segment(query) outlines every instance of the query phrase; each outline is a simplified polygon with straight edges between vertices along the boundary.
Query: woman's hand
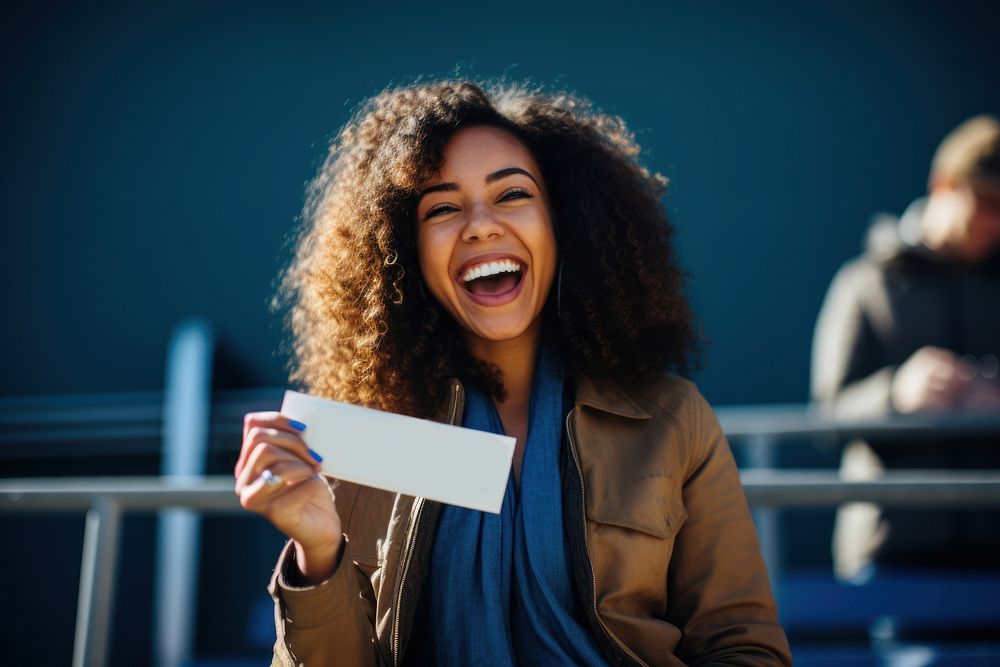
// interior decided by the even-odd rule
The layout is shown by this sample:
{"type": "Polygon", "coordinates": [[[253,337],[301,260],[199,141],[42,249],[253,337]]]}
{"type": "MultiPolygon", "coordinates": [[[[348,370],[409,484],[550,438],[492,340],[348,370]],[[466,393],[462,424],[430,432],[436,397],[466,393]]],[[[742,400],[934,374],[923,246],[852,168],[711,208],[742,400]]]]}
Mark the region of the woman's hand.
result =
{"type": "Polygon", "coordinates": [[[342,540],[342,526],[328,484],[319,473],[321,458],[306,446],[300,435],[305,426],[289,419],[276,412],[247,413],[244,420],[242,449],[234,471],[236,482],[235,490],[243,508],[261,514],[295,543],[297,566],[306,579],[314,584],[332,575],[342,540]]]}

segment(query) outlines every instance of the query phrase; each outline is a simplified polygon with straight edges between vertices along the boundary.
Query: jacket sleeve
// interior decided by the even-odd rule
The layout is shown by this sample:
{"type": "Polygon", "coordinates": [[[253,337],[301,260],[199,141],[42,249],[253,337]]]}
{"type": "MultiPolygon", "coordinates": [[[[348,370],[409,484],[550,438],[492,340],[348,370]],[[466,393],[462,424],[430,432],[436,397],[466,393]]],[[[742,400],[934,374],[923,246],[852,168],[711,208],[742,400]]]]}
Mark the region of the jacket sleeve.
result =
{"type": "Polygon", "coordinates": [[[683,427],[689,429],[691,457],[682,493],[688,516],[677,536],[668,577],[669,602],[667,619],[682,630],[682,638],[677,648],[677,655],[689,665],[791,665],[792,659],[786,636],[779,622],[754,527],[732,454],[713,411],[695,389],[694,405],[683,427]]]}
{"type": "Polygon", "coordinates": [[[836,417],[861,419],[883,416],[893,411],[889,393],[896,368],[886,363],[884,347],[876,332],[875,319],[888,317],[887,307],[880,305],[882,290],[873,267],[862,259],[848,264],[839,271],[832,282],[819,315],[814,335],[812,351],[811,396],[825,411],[836,417]]]}
{"type": "Polygon", "coordinates": [[[373,622],[375,613],[372,583],[361,569],[355,566],[351,558],[349,541],[345,535],[336,569],[329,579],[315,586],[295,586],[297,567],[295,563],[293,543],[289,541],[282,552],[268,589],[275,603],[276,640],[271,667],[292,667],[320,665],[380,666],[373,622]]]}

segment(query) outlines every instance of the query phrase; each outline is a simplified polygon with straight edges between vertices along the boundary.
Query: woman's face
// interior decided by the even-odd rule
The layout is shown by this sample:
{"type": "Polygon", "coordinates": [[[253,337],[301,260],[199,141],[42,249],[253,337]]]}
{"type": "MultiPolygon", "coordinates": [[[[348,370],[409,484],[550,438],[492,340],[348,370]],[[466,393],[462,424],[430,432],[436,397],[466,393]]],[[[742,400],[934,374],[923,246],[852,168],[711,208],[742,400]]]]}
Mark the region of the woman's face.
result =
{"type": "Polygon", "coordinates": [[[474,126],[458,131],[445,146],[441,170],[422,186],[417,208],[418,254],[423,277],[431,293],[461,326],[474,337],[492,341],[510,340],[518,337],[540,322],[539,318],[555,274],[557,253],[547,192],[538,166],[528,149],[505,130],[487,126],[474,126]]]}

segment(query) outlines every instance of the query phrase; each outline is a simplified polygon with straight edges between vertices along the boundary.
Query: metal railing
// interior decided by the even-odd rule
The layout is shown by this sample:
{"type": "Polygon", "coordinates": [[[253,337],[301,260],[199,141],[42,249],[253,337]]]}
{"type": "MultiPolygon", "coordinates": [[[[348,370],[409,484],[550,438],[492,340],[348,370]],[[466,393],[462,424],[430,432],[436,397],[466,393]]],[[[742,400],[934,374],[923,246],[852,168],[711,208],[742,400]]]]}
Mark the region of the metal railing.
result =
{"type": "MultiPolygon", "coordinates": [[[[71,453],[78,442],[105,443],[110,454],[120,453],[115,442],[146,440],[149,453],[159,453],[164,425],[164,391],[22,397],[0,397],[0,443],[2,456],[16,458],[71,453]]],[[[834,443],[849,437],[888,437],[901,440],[936,438],[942,434],[958,436],[1000,435],[1000,413],[961,415],[910,415],[861,420],[835,420],[804,404],[761,404],[717,407],[716,413],[727,436],[736,441],[762,437],[772,445],[794,440],[807,440],[819,443],[834,443]]],[[[278,409],[284,388],[271,387],[240,390],[217,390],[209,398],[211,432],[216,435],[236,435],[240,433],[242,415],[248,411],[278,409]]],[[[135,442],[129,442],[129,453],[134,453],[135,442]]]]}
{"type": "MultiPolygon", "coordinates": [[[[1000,505],[1000,471],[920,471],[888,472],[881,479],[869,481],[843,481],[835,471],[811,470],[742,470],[741,481],[749,504],[754,507],[834,507],[847,502],[870,502],[887,506],[966,506],[1000,505]]],[[[168,508],[186,508],[208,513],[239,514],[243,511],[234,492],[234,479],[229,475],[189,478],[137,477],[33,478],[0,480],[0,512],[43,512],[88,511],[103,501],[121,512],[156,512],[168,508]]]]}

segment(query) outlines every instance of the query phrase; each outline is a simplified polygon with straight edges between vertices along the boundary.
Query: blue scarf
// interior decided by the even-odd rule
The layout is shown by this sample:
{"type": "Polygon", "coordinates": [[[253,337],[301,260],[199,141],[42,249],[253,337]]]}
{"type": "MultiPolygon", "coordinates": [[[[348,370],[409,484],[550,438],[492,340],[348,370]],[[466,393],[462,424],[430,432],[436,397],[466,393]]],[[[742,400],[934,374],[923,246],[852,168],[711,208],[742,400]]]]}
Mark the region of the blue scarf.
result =
{"type": "MultiPolygon", "coordinates": [[[[573,577],[563,524],[560,470],[560,456],[563,414],[563,374],[553,354],[542,351],[536,363],[530,405],[528,437],[523,459],[519,493],[510,477],[500,515],[444,505],[436,532],[430,570],[422,597],[421,637],[413,637],[417,661],[441,665],[606,665],[573,591],[573,577]]],[[[502,424],[490,398],[477,390],[468,390],[463,425],[487,432],[503,433],[502,424]]]]}

